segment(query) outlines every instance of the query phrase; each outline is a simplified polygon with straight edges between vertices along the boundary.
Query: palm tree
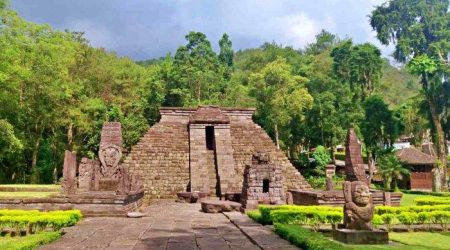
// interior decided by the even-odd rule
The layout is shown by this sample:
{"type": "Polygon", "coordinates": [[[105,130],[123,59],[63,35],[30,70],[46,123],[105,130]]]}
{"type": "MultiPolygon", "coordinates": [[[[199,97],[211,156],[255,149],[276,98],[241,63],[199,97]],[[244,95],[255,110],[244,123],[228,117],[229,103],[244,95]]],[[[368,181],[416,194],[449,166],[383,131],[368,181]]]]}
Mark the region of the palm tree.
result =
{"type": "Polygon", "coordinates": [[[388,153],[380,158],[378,168],[378,170],[383,177],[384,181],[385,188],[389,190],[391,189],[391,184],[393,180],[394,183],[394,190],[398,190],[397,180],[402,180],[404,176],[410,176],[410,169],[399,159],[398,159],[394,153],[388,153]]]}

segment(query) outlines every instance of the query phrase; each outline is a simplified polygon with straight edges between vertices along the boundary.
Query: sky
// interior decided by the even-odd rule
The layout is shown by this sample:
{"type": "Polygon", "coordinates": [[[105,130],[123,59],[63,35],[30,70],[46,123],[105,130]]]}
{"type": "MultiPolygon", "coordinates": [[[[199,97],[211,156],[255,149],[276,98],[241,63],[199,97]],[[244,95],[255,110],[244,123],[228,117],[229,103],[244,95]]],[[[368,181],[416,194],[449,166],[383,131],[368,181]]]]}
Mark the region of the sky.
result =
{"type": "Polygon", "coordinates": [[[342,38],[352,38],[355,43],[371,42],[380,48],[384,56],[388,57],[392,52],[393,48],[382,46],[377,40],[369,24],[368,16],[375,7],[387,0],[220,0],[56,0],[10,0],[12,9],[16,10],[25,19],[38,23],[46,23],[59,30],[82,31],[93,46],[115,51],[118,55],[132,57],[135,61],[161,57],[169,53],[174,53],[179,46],[186,43],[184,37],[189,31],[199,31],[205,33],[217,52],[218,42],[223,33],[227,33],[232,41],[234,50],[259,47],[265,42],[274,42],[299,49],[314,41],[317,34],[323,29],[335,34],[342,38]]]}

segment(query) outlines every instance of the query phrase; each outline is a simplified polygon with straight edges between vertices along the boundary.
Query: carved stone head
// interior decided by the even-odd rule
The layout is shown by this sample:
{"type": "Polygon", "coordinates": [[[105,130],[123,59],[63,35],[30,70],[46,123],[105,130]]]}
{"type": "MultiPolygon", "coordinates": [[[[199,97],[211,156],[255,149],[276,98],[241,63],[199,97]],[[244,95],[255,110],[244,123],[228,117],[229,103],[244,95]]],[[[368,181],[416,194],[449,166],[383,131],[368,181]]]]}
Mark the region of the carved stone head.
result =
{"type": "Polygon", "coordinates": [[[102,164],[101,170],[101,174],[106,177],[111,177],[115,173],[118,166],[121,158],[122,156],[122,152],[121,148],[116,145],[112,144],[104,146],[100,149],[99,153],[99,157],[102,164]]]}
{"type": "Polygon", "coordinates": [[[365,183],[358,181],[354,181],[356,182],[352,182],[352,199],[355,204],[359,206],[365,206],[370,203],[370,191],[368,187],[365,183]]]}

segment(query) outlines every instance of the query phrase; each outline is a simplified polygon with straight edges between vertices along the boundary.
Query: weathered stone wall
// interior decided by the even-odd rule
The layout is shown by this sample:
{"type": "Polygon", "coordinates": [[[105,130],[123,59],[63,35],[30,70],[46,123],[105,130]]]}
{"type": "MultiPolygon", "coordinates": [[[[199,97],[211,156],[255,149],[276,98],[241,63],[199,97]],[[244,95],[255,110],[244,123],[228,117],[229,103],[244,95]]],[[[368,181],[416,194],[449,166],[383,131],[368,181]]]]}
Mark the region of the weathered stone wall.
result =
{"type": "Polygon", "coordinates": [[[138,144],[132,147],[131,151],[124,161],[124,165],[128,167],[129,171],[140,176],[144,186],[144,190],[146,198],[160,199],[176,197],[177,192],[186,191],[189,183],[189,142],[187,125],[187,121],[183,121],[181,116],[179,120],[174,121],[173,117],[163,117],[161,122],[151,127],[138,144]]]}
{"type": "MultiPolygon", "coordinates": [[[[194,162],[204,160],[190,158],[189,117],[198,109],[180,108],[161,108],[161,118],[160,122],[151,127],[138,144],[133,147],[123,164],[128,167],[130,172],[141,176],[143,182],[146,197],[152,199],[175,198],[177,192],[183,192],[188,190],[190,175],[194,171],[192,167],[196,166],[194,162]],[[191,166],[188,164],[191,159],[191,166]]],[[[251,119],[255,109],[233,109],[221,108],[222,112],[230,118],[229,129],[220,129],[226,124],[215,125],[216,154],[219,176],[221,176],[221,183],[222,195],[226,192],[241,192],[245,166],[251,164],[252,156],[256,151],[268,153],[273,164],[281,166],[285,180],[284,190],[293,189],[311,189],[309,184],[292,165],[282,151],[278,150],[270,138],[261,127],[255,124],[251,119]]],[[[198,135],[204,142],[204,129],[198,135]]],[[[195,151],[200,153],[203,148],[195,151]]]]}
{"type": "Polygon", "coordinates": [[[273,141],[261,127],[253,122],[251,118],[251,114],[238,114],[235,112],[231,114],[231,132],[236,172],[235,178],[235,182],[238,186],[236,191],[242,189],[242,177],[246,165],[250,165],[251,163],[253,153],[258,152],[262,152],[270,154],[270,159],[273,164],[281,166],[285,180],[284,183],[284,190],[293,189],[310,190],[311,188],[309,184],[299,172],[293,166],[283,152],[277,148],[273,141]]]}

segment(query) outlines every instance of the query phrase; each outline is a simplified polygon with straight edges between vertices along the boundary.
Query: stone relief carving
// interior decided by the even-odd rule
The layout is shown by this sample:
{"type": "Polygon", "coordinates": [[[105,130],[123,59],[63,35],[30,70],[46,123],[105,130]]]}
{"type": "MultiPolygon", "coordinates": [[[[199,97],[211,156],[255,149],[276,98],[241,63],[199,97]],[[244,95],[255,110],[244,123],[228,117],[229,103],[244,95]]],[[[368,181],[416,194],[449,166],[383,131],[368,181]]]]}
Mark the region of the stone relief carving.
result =
{"type": "Polygon", "coordinates": [[[117,173],[118,175],[118,168],[122,155],[122,149],[118,146],[113,144],[109,144],[104,146],[100,148],[99,153],[99,158],[101,163],[101,167],[100,171],[102,176],[106,178],[118,178],[117,173]]]}

